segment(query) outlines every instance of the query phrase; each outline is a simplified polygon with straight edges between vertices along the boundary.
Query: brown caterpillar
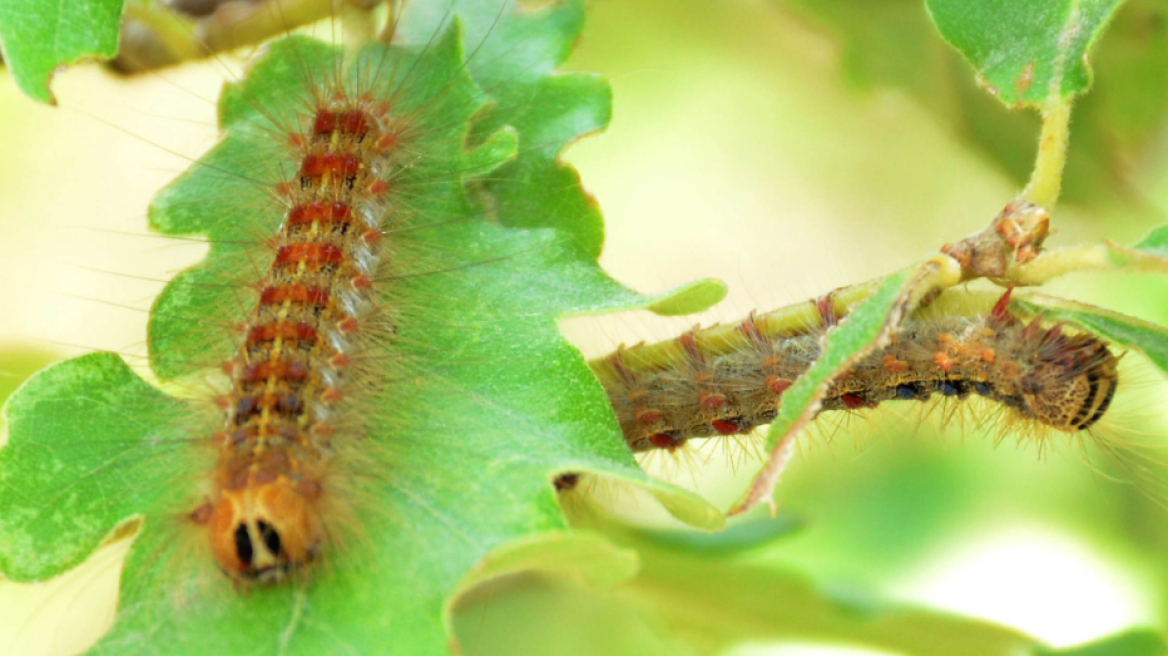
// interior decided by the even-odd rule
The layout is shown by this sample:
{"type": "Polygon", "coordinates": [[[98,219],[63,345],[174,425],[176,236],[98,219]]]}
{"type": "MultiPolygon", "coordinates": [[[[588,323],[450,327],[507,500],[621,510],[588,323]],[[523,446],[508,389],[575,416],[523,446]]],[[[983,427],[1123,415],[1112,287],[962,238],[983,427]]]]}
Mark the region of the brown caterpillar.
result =
{"type": "Polygon", "coordinates": [[[360,326],[377,310],[373,282],[381,257],[382,223],[389,210],[385,198],[389,186],[386,180],[400,135],[391,128],[388,104],[336,94],[317,109],[306,132],[291,134],[290,143],[303,154],[293,183],[280,186],[289,208],[271,245],[276,257],[259,282],[260,299],[243,324],[243,342],[229,367],[233,389],[221,400],[226,409],[225,428],[215,436],[219,453],[210,497],[191,517],[208,526],[211,548],[220,569],[243,581],[274,582],[317,557],[324,532],[319,512],[313,508],[320,496],[332,431],[326,422],[342,392],[351,360],[361,356],[360,326]]]}
{"type": "MultiPolygon", "coordinates": [[[[1088,429],[1105,414],[1117,389],[1117,359],[1104,342],[1089,334],[1067,334],[1061,326],[1043,327],[1038,318],[1027,323],[1007,312],[1008,292],[987,317],[951,317],[907,321],[894,335],[889,345],[870,354],[833,383],[822,400],[821,411],[872,408],[887,400],[927,400],[935,394],[962,399],[974,394],[1000,403],[1021,417],[1067,433],[1088,429]]],[[[784,391],[818,358],[821,346],[818,334],[766,336],[752,313],[736,327],[742,339],[735,348],[711,355],[703,347],[702,331],[690,331],[677,338],[683,356],[668,366],[646,366],[641,353],[655,345],[624,348],[591,363],[607,394],[629,448],[635,452],[679,448],[692,438],[744,434],[775,419],[784,391]]],[[[830,309],[823,315],[827,326],[834,324],[830,309]]]]}

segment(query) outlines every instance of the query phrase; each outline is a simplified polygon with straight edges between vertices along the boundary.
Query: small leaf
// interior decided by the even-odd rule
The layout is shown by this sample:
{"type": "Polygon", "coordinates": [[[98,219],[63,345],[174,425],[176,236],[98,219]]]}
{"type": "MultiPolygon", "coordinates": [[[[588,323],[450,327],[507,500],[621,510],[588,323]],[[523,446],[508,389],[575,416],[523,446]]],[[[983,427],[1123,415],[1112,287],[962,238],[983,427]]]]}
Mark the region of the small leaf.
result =
{"type": "Polygon", "coordinates": [[[800,432],[817,414],[821,399],[833,381],[864,355],[881,346],[901,321],[925,287],[926,277],[937,270],[932,260],[915,269],[898,272],[885,278],[878,289],[858,304],[840,324],[827,333],[821,354],[814,364],[783,394],[781,407],[769,430],[767,439],[770,456],[762,471],[757,474],[744,498],[730,511],[731,515],[739,514],[764,501],[770,502],[775,487],[793,447],[793,442],[800,432]]]}
{"type": "Polygon", "coordinates": [[[1063,321],[1079,326],[1118,346],[1137,349],[1145,355],[1156,366],[1168,376],[1168,329],[1153,323],[1095,306],[1046,296],[1032,295],[1027,299],[1016,299],[1010,304],[1033,314],[1039,313],[1052,320],[1063,321]]]}
{"type": "Polygon", "coordinates": [[[4,0],[0,5],[0,42],[4,59],[20,89],[28,96],[38,101],[55,104],[55,99],[49,88],[49,79],[59,66],[72,64],[86,58],[110,59],[117,53],[120,21],[124,0],[70,0],[66,2],[52,2],[44,0],[4,0]]]}
{"type": "Polygon", "coordinates": [[[1147,236],[1132,248],[1157,257],[1168,259],[1168,226],[1159,226],[1151,231],[1147,236]]]}
{"type": "Polygon", "coordinates": [[[941,35],[972,64],[991,93],[1010,106],[1022,104],[1042,105],[1054,97],[1068,98],[1086,91],[1091,85],[1091,72],[1087,63],[1087,55],[1122,0],[925,0],[928,10],[941,35]]]}

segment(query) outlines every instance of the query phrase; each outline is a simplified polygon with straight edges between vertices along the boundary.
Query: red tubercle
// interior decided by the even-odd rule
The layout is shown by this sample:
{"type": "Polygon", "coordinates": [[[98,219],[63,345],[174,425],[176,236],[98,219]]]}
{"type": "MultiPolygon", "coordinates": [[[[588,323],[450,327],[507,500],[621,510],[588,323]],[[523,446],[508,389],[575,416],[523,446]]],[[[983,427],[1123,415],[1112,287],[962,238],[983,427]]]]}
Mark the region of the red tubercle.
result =
{"type": "Polygon", "coordinates": [[[860,409],[868,406],[867,401],[862,396],[849,393],[841,395],[841,400],[846,408],[850,410],[860,409]]]}
{"type": "Polygon", "coordinates": [[[375,196],[381,196],[389,192],[390,186],[388,182],[379,179],[375,179],[369,184],[367,189],[369,194],[375,196]]]}
{"type": "Polygon", "coordinates": [[[384,235],[380,230],[371,228],[362,233],[362,240],[369,245],[374,245],[378,243],[382,240],[384,235]]]}
{"type": "Polygon", "coordinates": [[[361,159],[355,155],[348,153],[323,152],[310,154],[303,159],[299,173],[301,178],[320,179],[327,175],[334,178],[349,178],[355,176],[360,170],[362,166],[361,159]]]}
{"type": "Polygon", "coordinates": [[[348,367],[351,363],[349,358],[345,355],[337,352],[330,360],[330,366],[335,369],[342,369],[348,367]]]}
{"type": "Polygon", "coordinates": [[[342,135],[362,137],[368,133],[370,120],[364,111],[357,109],[353,109],[338,113],[323,109],[318,111],[314,119],[313,136],[327,136],[339,131],[342,135]]]}
{"type": "Polygon", "coordinates": [[[996,353],[995,349],[988,347],[983,348],[980,354],[980,359],[984,362],[988,364],[993,364],[996,359],[996,353]]]}
{"type": "Polygon", "coordinates": [[[908,367],[906,362],[899,360],[892,354],[886,354],[882,360],[882,363],[889,372],[896,373],[902,373],[907,370],[908,367]]]}
{"type": "Polygon", "coordinates": [[[235,368],[235,364],[233,360],[228,360],[220,363],[220,368],[223,373],[231,377],[234,373],[235,368]]]}
{"type": "Polygon", "coordinates": [[[303,263],[318,266],[326,264],[336,264],[342,262],[345,257],[343,251],[335,245],[327,243],[310,242],[291,244],[281,247],[277,253],[275,261],[276,266],[303,263]]]}
{"type": "Polygon", "coordinates": [[[755,321],[754,311],[751,311],[745,320],[743,320],[738,327],[738,330],[751,339],[756,342],[764,339],[755,321]]]}
{"type": "Polygon", "coordinates": [[[339,123],[340,127],[342,133],[350,136],[363,137],[368,133],[369,127],[369,119],[363,111],[359,110],[349,110],[341,115],[339,123]]]}
{"type": "Polygon", "coordinates": [[[301,149],[305,147],[306,141],[303,135],[294,132],[288,134],[287,141],[289,146],[297,149],[301,149]]]}
{"type": "Polygon", "coordinates": [[[709,408],[711,409],[723,406],[726,402],[726,398],[724,394],[709,392],[703,392],[699,394],[699,405],[704,408],[709,408]]]}
{"type": "Polygon", "coordinates": [[[302,382],[308,378],[309,371],[307,366],[300,362],[269,361],[246,365],[239,379],[245,382],[253,382],[270,378],[284,379],[294,382],[302,382]]]}
{"type": "Polygon", "coordinates": [[[780,395],[792,386],[792,381],[785,380],[776,375],[771,375],[767,377],[766,386],[773,394],[780,395]]]}
{"type": "Polygon", "coordinates": [[[266,287],[262,289],[260,297],[260,305],[278,304],[286,302],[301,303],[307,303],[319,306],[323,306],[328,303],[329,295],[327,291],[319,287],[298,285],[290,285],[275,287],[266,287]]]}
{"type": "Polygon", "coordinates": [[[225,410],[233,405],[234,401],[230,395],[220,395],[215,397],[214,401],[215,405],[221,409],[225,410]]]}
{"type": "Polygon", "coordinates": [[[720,435],[731,435],[739,433],[741,429],[736,422],[726,420],[716,419],[710,422],[711,427],[720,435]]]}
{"type": "Polygon", "coordinates": [[[386,132],[377,139],[375,146],[379,152],[386,152],[398,149],[400,145],[400,141],[397,135],[391,132],[386,132]]]}
{"type": "Polygon", "coordinates": [[[694,331],[687,331],[678,337],[678,341],[685,353],[692,361],[701,362],[704,358],[697,345],[694,331]]]}
{"type": "Polygon", "coordinates": [[[355,317],[347,317],[343,320],[337,323],[337,329],[343,333],[355,333],[360,331],[360,323],[355,317]]]}
{"type": "Polygon", "coordinates": [[[319,339],[316,330],[311,326],[305,323],[278,322],[253,326],[248,332],[247,344],[251,346],[263,342],[269,342],[279,338],[286,340],[295,340],[314,343],[319,339]]]}
{"type": "Polygon", "coordinates": [[[323,390],[320,397],[321,401],[327,405],[331,405],[334,404],[342,398],[342,393],[336,389],[331,387],[323,390]]]}
{"type": "Polygon", "coordinates": [[[297,225],[317,223],[342,223],[347,224],[353,222],[353,211],[348,205],[338,202],[314,201],[309,203],[295,206],[290,210],[286,221],[286,225],[297,225]]]}
{"type": "Polygon", "coordinates": [[[635,417],[640,424],[647,425],[652,425],[662,420],[663,416],[661,412],[654,409],[638,408],[635,412],[635,417]]]}
{"type": "Polygon", "coordinates": [[[366,290],[371,289],[373,286],[372,280],[367,276],[362,274],[352,278],[350,281],[351,286],[355,289],[366,290]]]}
{"type": "Polygon", "coordinates": [[[659,433],[648,436],[648,441],[655,447],[673,451],[684,443],[684,440],[665,434],[659,433]]]}
{"type": "Polygon", "coordinates": [[[336,130],[337,122],[337,118],[336,114],[330,111],[322,109],[317,112],[314,119],[312,131],[315,136],[328,135],[336,130]]]}

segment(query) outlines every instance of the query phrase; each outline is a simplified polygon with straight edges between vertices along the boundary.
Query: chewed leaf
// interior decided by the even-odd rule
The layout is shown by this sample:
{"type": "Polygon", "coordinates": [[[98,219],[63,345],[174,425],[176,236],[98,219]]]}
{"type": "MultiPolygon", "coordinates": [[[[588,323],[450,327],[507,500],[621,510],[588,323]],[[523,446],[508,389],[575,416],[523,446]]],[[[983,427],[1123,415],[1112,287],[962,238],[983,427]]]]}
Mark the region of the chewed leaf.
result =
{"type": "Polygon", "coordinates": [[[97,354],[65,363],[34,377],[11,401],[12,441],[0,454],[5,510],[0,526],[0,561],[11,576],[37,580],[74,565],[127,519],[140,518],[142,526],[124,571],[117,622],[94,654],[381,653],[389,640],[403,654],[444,654],[451,643],[442,619],[450,593],[478,579],[577,553],[576,568],[589,580],[603,582],[630,575],[637,563],[626,553],[585,537],[557,538],[566,528],[551,481],[565,472],[590,472],[645,487],[679,517],[708,529],[722,525],[721,513],[695,495],[647,477],[625,447],[611,409],[582,357],[557,331],[559,316],[621,307],[698,308],[721,295],[718,283],[700,283],[679,294],[641,297],[603,274],[580,235],[593,234],[600,221],[572,171],[555,161],[558,148],[608,120],[608,88],[596,78],[567,96],[537,94],[518,104],[497,103],[470,78],[465,60],[484,56],[473,36],[463,37],[459,15],[470,19],[466,33],[484,39],[508,37],[506,66],[531,90],[539,90],[575,38],[582,2],[567,2],[534,11],[482,0],[462,4],[422,45],[371,44],[352,53],[299,36],[270,44],[243,79],[226,87],[219,104],[223,140],[157,196],[150,210],[151,225],[167,235],[203,235],[211,244],[206,260],[176,276],[155,303],[148,329],[152,368],[168,384],[212,379],[218,363],[232,359],[241,339],[230,332],[260,296],[256,281],[274,255],[263,246],[289,212],[278,190],[305,165],[287,155],[295,136],[314,125],[313,102],[370,83],[365,71],[402,71],[404,82],[383,92],[398,115],[428,122],[410,143],[410,164],[391,180],[407,213],[382,236],[394,246],[392,284],[380,299],[393,310],[392,332],[370,346],[370,366],[385,366],[384,389],[371,385],[356,472],[338,472],[353,489],[352,538],[330,543],[310,579],[238,594],[208,554],[206,531],[190,518],[210,489],[209,472],[216,467],[214,434],[223,430],[223,413],[208,406],[209,419],[145,383],[112,354],[97,354]],[[550,120],[530,139],[531,119],[568,113],[579,121],[550,120]],[[535,227],[523,211],[563,206],[566,211],[541,214],[535,227]],[[529,177],[509,190],[503,182],[516,174],[529,177]],[[310,87],[318,80],[337,80],[337,88],[310,87]]]}
{"type": "Polygon", "coordinates": [[[124,0],[75,0],[53,3],[40,0],[5,0],[0,6],[0,47],[5,62],[20,89],[28,96],[41,102],[52,103],[54,98],[49,88],[49,80],[56,68],[87,58],[111,59],[117,52],[120,20],[124,0]]]}
{"type": "Polygon", "coordinates": [[[0,567],[7,577],[23,580],[46,579],[76,565],[120,523],[136,514],[161,513],[160,499],[143,496],[136,488],[118,489],[117,480],[138,481],[142,489],[154,489],[191,469],[174,452],[159,448],[161,459],[147,460],[135,457],[145,439],[156,443],[183,438],[182,433],[166,430],[182,404],[149,387],[114,354],[96,353],[46,368],[21,387],[4,409],[9,422],[9,443],[0,453],[0,532],[8,540],[0,557],[0,567]]]}
{"type": "Polygon", "coordinates": [[[925,0],[928,10],[941,35],[972,64],[991,93],[1010,106],[1022,104],[1042,105],[1052,97],[1068,98],[1086,91],[1092,82],[1087,55],[1122,0],[925,0]]]}

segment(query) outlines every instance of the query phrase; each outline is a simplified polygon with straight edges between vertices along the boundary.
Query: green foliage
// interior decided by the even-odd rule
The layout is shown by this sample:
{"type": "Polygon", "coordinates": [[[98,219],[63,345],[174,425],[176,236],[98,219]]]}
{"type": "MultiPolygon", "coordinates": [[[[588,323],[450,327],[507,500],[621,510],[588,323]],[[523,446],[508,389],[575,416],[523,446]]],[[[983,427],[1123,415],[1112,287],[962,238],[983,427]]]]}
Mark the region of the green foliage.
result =
{"type": "MultiPolygon", "coordinates": [[[[1009,112],[975,84],[958,52],[943,44],[919,0],[772,0],[777,7],[790,7],[807,16],[842,49],[846,77],[856,89],[869,93],[890,88],[905,94],[969,149],[984,154],[1016,182],[1025,183],[1033,163],[1035,117],[1029,112],[1009,112]]],[[[1168,55],[1168,30],[1163,29],[1168,8],[1157,0],[1126,0],[1088,52],[1090,67],[1103,73],[1094,78],[1091,92],[1077,99],[1073,143],[1065,175],[1064,200],[1100,211],[1121,202],[1132,215],[1144,215],[1147,209],[1132,190],[1151,153],[1147,145],[1157,137],[1168,114],[1168,84],[1164,84],[1164,62],[1168,55]]],[[[1042,3],[1061,11],[1067,2],[1042,3]]],[[[998,88],[1007,91],[1015,88],[1012,81],[998,88]]]]}
{"type": "MultiPolygon", "coordinates": [[[[173,495],[174,482],[203,476],[209,460],[189,431],[194,404],[159,393],[112,354],[94,354],[55,365],[31,379],[9,403],[10,443],[0,453],[0,568],[12,579],[41,580],[73,567],[127,522],[142,524],[124,574],[118,623],[93,653],[383,653],[442,654],[451,643],[452,605],[474,589],[496,578],[530,570],[558,572],[597,588],[621,585],[619,593],[568,587],[558,575],[540,579],[604,606],[624,628],[634,619],[664,629],[636,640],[614,632],[595,640],[565,638],[558,605],[538,601],[503,623],[455,627],[473,638],[474,653],[488,653],[493,643],[516,654],[519,629],[560,653],[717,653],[745,640],[833,640],[927,655],[1148,656],[1165,651],[1160,636],[1138,630],[1074,649],[1054,651],[1016,630],[862,595],[852,596],[790,568],[754,563],[748,557],[796,534],[805,517],[738,525],[723,533],[637,532],[590,518],[566,521],[549,482],[563,472],[591,473],[647,489],[679,519],[707,531],[723,527],[722,513],[697,496],[645,475],[624,447],[607,402],[578,353],[557,332],[561,316],[631,308],[681,315],[719,301],[726,288],[708,279],[656,297],[641,296],[618,284],[595,264],[604,238],[600,210],[558,154],[575,139],[609,125],[612,93],[602,78],[556,73],[582,28],[584,2],[568,1],[541,11],[501,10],[494,0],[466,0],[453,9],[465,31],[441,28],[452,13],[446,3],[412,3],[393,50],[374,44],[348,56],[351,69],[388,56],[421,73],[399,101],[406,110],[424,105],[450,119],[426,136],[441,170],[412,170],[419,180],[437,180],[410,202],[437,226],[419,239],[433,274],[403,279],[393,292],[402,307],[421,308],[392,347],[410,358],[418,385],[395,386],[373,405],[387,409],[367,439],[386,448],[369,456],[378,475],[363,483],[363,539],[347,545],[337,567],[324,567],[312,583],[237,594],[206,559],[187,559],[173,539],[187,500],[173,495]],[[483,215],[480,195],[490,195],[492,220],[462,220],[483,215]]],[[[328,74],[341,52],[331,46],[298,37],[271,44],[242,81],[227,86],[218,104],[223,141],[160,194],[150,208],[151,227],[168,236],[205,236],[212,244],[205,261],[179,274],[156,301],[150,321],[151,366],[161,380],[189,380],[210,362],[231,357],[233,345],[227,335],[190,328],[219,322],[234,293],[219,283],[249,264],[244,246],[259,225],[274,228],[282,218],[278,206],[257,206],[247,228],[238,223],[239,206],[201,201],[255,195],[255,180],[277,178],[274,140],[288,119],[257,107],[289,107],[303,95],[302,80],[328,74]]],[[[1080,94],[1091,84],[1084,58],[1119,3],[1094,2],[1047,4],[930,0],[929,8],[944,36],[963,52],[1007,104],[1042,103],[1051,89],[1060,97],[1080,94]]],[[[879,345],[924,292],[913,268],[886,278],[826,340],[823,357],[788,391],[767,442],[771,448],[789,441],[814,415],[820,394],[849,364],[879,345]]],[[[1092,308],[1064,304],[1045,312],[1142,352],[1168,372],[1168,333],[1156,326],[1092,308]]],[[[1156,259],[1168,250],[1163,228],[1134,249],[1156,259]]],[[[755,502],[769,498],[781,464],[751,492],[755,502]]],[[[0,23],[10,63],[23,87],[9,36],[0,23]]]]}
{"type": "MultiPolygon", "coordinates": [[[[592,472],[644,486],[684,520],[712,529],[721,523],[720,513],[690,493],[646,477],[625,448],[599,387],[575,350],[559,335],[555,321],[560,315],[663,303],[687,310],[698,306],[675,295],[643,298],[617,285],[596,266],[594,259],[549,228],[510,227],[518,221],[452,220],[482,215],[464,184],[516,156],[516,131],[510,125],[494,131],[469,152],[460,146],[484,100],[464,71],[461,33],[452,27],[427,47],[392,49],[374,44],[353,55],[353,75],[388,57],[396,70],[411,70],[410,85],[395,99],[401,112],[421,105],[446,119],[425,144],[444,171],[463,171],[462,178],[414,167],[409,173],[426,182],[410,201],[435,227],[417,240],[433,246],[425,265],[445,273],[404,278],[393,290],[400,307],[426,309],[413,323],[404,322],[397,342],[414,367],[407,384],[395,386],[372,406],[393,409],[365,438],[384,447],[369,466],[385,475],[367,484],[362,530],[370,539],[346,546],[345,558],[364,567],[326,569],[307,590],[293,585],[239,595],[218,578],[210,561],[175,556],[173,521],[183,512],[169,482],[194,477],[206,465],[189,433],[187,410],[138,379],[115,355],[97,354],[63,363],[33,378],[10,403],[11,443],[0,454],[6,492],[0,527],[4,572],[16,579],[43,579],[76,564],[121,522],[138,515],[145,521],[126,567],[118,623],[94,653],[239,653],[261,649],[282,634],[285,654],[348,649],[371,653],[390,636],[405,653],[441,653],[448,643],[441,622],[444,599],[483,556],[515,539],[565,529],[550,482],[558,472],[592,472]],[[176,614],[175,603],[194,610],[176,614]]],[[[152,366],[163,379],[191,375],[202,363],[231,357],[231,343],[190,327],[214,324],[221,308],[232,306],[231,290],[218,283],[246,264],[244,247],[256,225],[277,226],[281,213],[252,206],[252,225],[240,226],[238,205],[201,203],[208,195],[226,198],[249,192],[271,164],[281,117],[259,107],[295,107],[302,81],[325,74],[341,54],[331,47],[297,38],[277,42],[240,83],[227,86],[219,104],[224,141],[156,198],[150,213],[153,228],[170,235],[205,235],[213,244],[205,261],[175,278],[156,302],[150,328],[152,366]]],[[[566,567],[565,549],[588,539],[573,535],[523,550],[508,547],[504,571],[554,560],[566,567]]],[[[628,570],[619,553],[591,548],[580,569],[596,572],[628,570]]],[[[499,25],[579,13],[579,3],[568,3],[541,14],[509,13],[499,25]]],[[[563,144],[578,136],[579,125],[561,122],[543,130],[547,142],[563,144]]],[[[575,180],[575,173],[546,156],[527,166],[552,167],[575,180]]],[[[533,115],[556,114],[538,98],[523,106],[533,115]]],[[[718,284],[699,284],[688,289],[707,302],[718,284]]],[[[583,195],[576,183],[554,191],[559,199],[583,195]]],[[[576,105],[606,108],[606,92],[576,105]]],[[[568,227],[589,219],[589,212],[561,217],[568,227]]],[[[576,89],[583,97],[604,89],[594,84],[576,89]]],[[[488,560],[479,576],[496,575],[488,560]]]]}
{"type": "Polygon", "coordinates": [[[1042,0],[993,0],[978,2],[963,0],[927,0],[926,4],[941,34],[970,61],[993,94],[1008,105],[1029,104],[1042,105],[1052,96],[1069,97],[1085,92],[1091,84],[1091,75],[1086,63],[1086,55],[1122,0],[1064,0],[1057,2],[1042,0]]]}
{"type": "Polygon", "coordinates": [[[71,0],[67,2],[50,2],[46,0],[6,0],[0,7],[0,42],[5,60],[16,82],[25,94],[42,102],[53,102],[53,96],[49,89],[49,79],[56,68],[88,58],[108,59],[117,53],[120,19],[124,0],[71,0]]]}

